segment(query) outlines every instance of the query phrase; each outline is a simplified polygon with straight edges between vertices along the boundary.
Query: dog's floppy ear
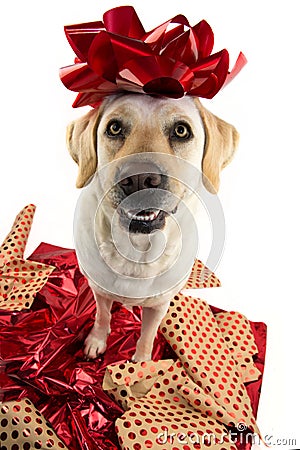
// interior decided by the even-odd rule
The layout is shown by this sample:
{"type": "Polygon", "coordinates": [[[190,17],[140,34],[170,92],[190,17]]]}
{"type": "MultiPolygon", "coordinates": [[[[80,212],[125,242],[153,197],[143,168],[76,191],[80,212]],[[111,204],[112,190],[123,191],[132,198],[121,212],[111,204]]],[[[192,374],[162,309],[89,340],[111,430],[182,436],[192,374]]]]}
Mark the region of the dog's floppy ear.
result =
{"type": "Polygon", "coordinates": [[[97,167],[97,130],[100,118],[101,112],[99,109],[93,109],[84,116],[71,122],[67,128],[67,146],[70,153],[75,162],[78,164],[78,175],[76,183],[76,187],[79,188],[83,187],[90,178],[95,172],[97,167]]]}
{"type": "Polygon", "coordinates": [[[196,100],[196,106],[198,107],[205,131],[205,144],[204,153],[202,161],[203,183],[208,191],[215,194],[218,191],[220,182],[220,171],[229,164],[233,157],[239,141],[239,135],[236,129],[230,124],[221,119],[210,112],[201,104],[199,100],[196,100]]]}

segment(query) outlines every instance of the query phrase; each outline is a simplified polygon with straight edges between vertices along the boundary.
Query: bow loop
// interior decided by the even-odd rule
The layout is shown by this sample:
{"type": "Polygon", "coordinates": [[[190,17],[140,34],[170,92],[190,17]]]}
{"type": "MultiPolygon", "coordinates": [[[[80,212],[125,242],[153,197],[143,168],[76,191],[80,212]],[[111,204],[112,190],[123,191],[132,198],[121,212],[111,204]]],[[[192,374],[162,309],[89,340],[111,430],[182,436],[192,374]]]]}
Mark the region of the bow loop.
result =
{"type": "Polygon", "coordinates": [[[197,47],[198,53],[198,58],[197,62],[204,58],[208,57],[211,53],[213,49],[214,43],[214,35],[212,30],[209,24],[204,20],[202,20],[196,25],[192,29],[192,30],[198,43],[197,47]]]}
{"type": "Polygon", "coordinates": [[[143,41],[151,46],[152,49],[159,55],[167,45],[173,41],[181,36],[185,31],[185,27],[190,28],[189,24],[185,16],[181,15],[177,15],[177,16],[169,20],[158,26],[149,32],[143,37],[143,41]]]}
{"type": "Polygon", "coordinates": [[[104,27],[103,22],[98,21],[96,22],[90,22],[88,23],[65,26],[64,29],[67,39],[71,47],[77,56],[80,62],[86,62],[89,49],[91,45],[93,40],[104,27]]]}
{"type": "Polygon", "coordinates": [[[225,82],[228,73],[226,68],[229,64],[229,55],[226,49],[214,55],[208,57],[201,61],[201,63],[193,67],[194,76],[193,85],[190,91],[191,95],[196,96],[207,98],[213,98],[220,89],[225,82]]]}
{"type": "Polygon", "coordinates": [[[145,32],[142,24],[136,12],[133,7],[129,6],[122,6],[120,7],[114,8],[104,13],[103,17],[103,21],[106,28],[109,32],[123,36],[135,39],[141,39],[145,32]]]}
{"type": "Polygon", "coordinates": [[[88,62],[92,70],[99,75],[111,81],[116,81],[116,74],[118,74],[126,62],[131,60],[149,56],[153,54],[150,48],[143,42],[138,40],[134,40],[125,36],[107,33],[105,31],[98,34],[98,35],[94,40],[89,51],[88,62]]]}
{"type": "Polygon", "coordinates": [[[179,32],[179,27],[174,29],[169,32],[167,43],[162,51],[162,54],[181,61],[190,66],[199,62],[201,63],[202,59],[208,57],[211,53],[214,43],[214,36],[211,28],[206,21],[203,20],[193,27],[188,27],[188,29],[182,25],[182,33],[179,32]],[[170,39],[172,32],[173,34],[172,39],[170,39]]]}

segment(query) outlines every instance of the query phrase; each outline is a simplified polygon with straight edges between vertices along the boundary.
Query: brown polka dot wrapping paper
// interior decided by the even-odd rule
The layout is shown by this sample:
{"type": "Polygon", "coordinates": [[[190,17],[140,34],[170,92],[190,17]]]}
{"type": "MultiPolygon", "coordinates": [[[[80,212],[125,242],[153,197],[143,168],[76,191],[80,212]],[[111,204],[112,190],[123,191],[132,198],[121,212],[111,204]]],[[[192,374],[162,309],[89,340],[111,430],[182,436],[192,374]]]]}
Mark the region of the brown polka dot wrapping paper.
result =
{"type": "Polygon", "coordinates": [[[202,442],[202,446],[210,446],[213,438],[213,449],[236,449],[235,445],[230,441],[228,428],[243,427],[253,433],[259,433],[244,382],[258,379],[261,374],[254,366],[252,358],[257,349],[249,321],[241,314],[236,312],[213,314],[208,304],[200,299],[178,294],[171,303],[169,310],[160,327],[161,331],[179,358],[176,362],[168,361],[131,363],[108,367],[105,375],[103,387],[127,412],[115,422],[120,444],[124,450],[150,448],[175,449],[174,436],[190,433],[194,440],[193,445],[185,444],[185,450],[189,449],[202,442]],[[246,372],[251,374],[251,378],[244,376],[246,372]]]}
{"type": "Polygon", "coordinates": [[[221,285],[220,281],[213,272],[206,267],[200,260],[196,260],[192,268],[191,273],[184,289],[188,289],[195,288],[193,289],[205,288],[220,287],[221,285]]]}
{"type": "Polygon", "coordinates": [[[103,382],[103,389],[109,393],[124,410],[128,410],[130,401],[139,398],[144,397],[153,386],[156,380],[173,364],[173,360],[164,360],[162,361],[147,361],[140,363],[128,363],[115,366],[109,366],[106,371],[103,382]]]}
{"type": "Polygon", "coordinates": [[[22,209],[22,211],[18,214],[10,231],[0,248],[0,309],[4,309],[10,311],[18,311],[30,308],[36,294],[46,283],[50,274],[56,268],[48,265],[37,263],[33,261],[24,260],[24,253],[31,227],[36,207],[31,204],[22,209]]]}
{"type": "Polygon", "coordinates": [[[223,312],[215,315],[220,330],[225,337],[224,338],[234,359],[237,364],[237,369],[243,382],[245,383],[257,380],[261,374],[254,364],[253,361],[253,357],[258,351],[257,345],[256,345],[249,321],[244,315],[232,312],[223,312]]]}
{"type": "MultiPolygon", "coordinates": [[[[24,261],[24,251],[34,211],[33,205],[29,205],[17,216],[14,226],[1,247],[1,270],[12,275],[12,268],[16,266],[15,276],[5,277],[5,289],[0,291],[5,304],[0,311],[0,356],[3,363],[0,374],[0,390],[3,410],[1,420],[3,435],[2,450],[22,450],[32,448],[62,448],[63,443],[69,450],[110,450],[150,448],[180,450],[203,448],[233,450],[236,446],[229,441],[229,432],[235,424],[256,428],[253,421],[256,416],[262,377],[255,381],[264,368],[266,327],[263,323],[249,322],[242,314],[222,311],[200,300],[180,294],[174,297],[167,315],[156,338],[153,353],[154,362],[128,363],[134,354],[141,327],[142,308],[136,307],[129,311],[116,302],[113,306],[113,317],[107,350],[103,356],[93,361],[84,361],[83,342],[93,324],[95,303],[86,279],[80,272],[74,250],[42,243],[28,259],[24,261]],[[52,269],[41,290],[33,280],[44,266],[52,269]],[[29,304],[28,296],[23,300],[16,297],[17,288],[23,290],[29,281],[28,289],[36,288],[36,292],[25,290],[19,294],[32,294],[29,304]],[[18,263],[30,271],[31,281],[19,276],[18,263]],[[13,421],[6,423],[9,404],[13,405],[13,421]],[[26,409],[26,423],[17,417],[26,409]],[[23,426],[22,431],[15,428],[18,420],[23,426]],[[34,425],[35,438],[28,424],[34,425]],[[13,439],[8,445],[7,437],[13,439]]],[[[218,287],[221,282],[200,261],[196,261],[185,288],[218,287]]],[[[251,444],[236,442],[237,450],[250,450],[251,444]]]]}
{"type": "Polygon", "coordinates": [[[116,421],[116,429],[118,433],[121,447],[127,450],[131,449],[140,450],[147,448],[160,449],[162,450],[180,448],[190,449],[195,448],[203,448],[206,444],[215,449],[237,449],[234,445],[230,444],[227,431],[223,424],[211,415],[201,411],[197,411],[181,394],[180,389],[189,379],[180,361],[173,363],[161,377],[155,381],[151,390],[142,398],[138,400],[129,399],[128,409],[123,416],[116,421]],[[182,447],[183,443],[179,437],[185,435],[185,447],[182,447]],[[201,442],[201,447],[196,445],[201,442]],[[214,439],[209,438],[210,434],[214,439]]]}
{"type": "Polygon", "coordinates": [[[29,399],[26,398],[18,401],[12,401],[0,404],[0,422],[1,426],[0,433],[0,438],[1,450],[22,450],[39,449],[46,450],[51,449],[56,450],[63,449],[67,450],[67,448],[61,440],[57,436],[50,425],[29,399]]]}
{"type": "MultiPolygon", "coordinates": [[[[160,328],[164,336],[178,356],[190,377],[203,391],[211,396],[213,400],[219,404],[219,417],[223,416],[225,410],[232,418],[231,422],[233,426],[239,423],[244,423],[254,432],[258,431],[255,424],[255,420],[251,412],[251,405],[235,360],[229,348],[214,316],[207,302],[200,299],[178,294],[172,302],[167,314],[163,320],[160,328]]],[[[241,315],[232,312],[233,316],[240,317],[241,315]]],[[[240,330],[235,329],[237,337],[240,330]]],[[[249,326],[247,332],[252,334],[249,326]]]]}

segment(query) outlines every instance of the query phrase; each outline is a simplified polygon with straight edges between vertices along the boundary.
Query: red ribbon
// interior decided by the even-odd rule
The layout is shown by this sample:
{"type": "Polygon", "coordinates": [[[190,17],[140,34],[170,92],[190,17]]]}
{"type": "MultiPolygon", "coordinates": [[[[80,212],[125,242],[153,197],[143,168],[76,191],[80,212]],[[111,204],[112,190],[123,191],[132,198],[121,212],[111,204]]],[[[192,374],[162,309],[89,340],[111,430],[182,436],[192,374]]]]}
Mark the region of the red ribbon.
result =
{"type": "Polygon", "coordinates": [[[240,53],[232,70],[229,73],[229,52],[225,49],[211,55],[214,43],[214,35],[208,23],[204,19],[192,28],[184,15],[179,15],[158,26],[151,31],[146,33],[133,7],[124,6],[108,10],[103,17],[103,22],[93,22],[65,27],[65,33],[69,43],[76,55],[75,64],[60,69],[60,77],[64,85],[69,89],[79,93],[72,107],[90,105],[94,107],[99,105],[104,97],[114,93],[127,91],[176,98],[188,95],[206,98],[213,98],[220,89],[236,76],[246,63],[246,57],[240,53]]]}

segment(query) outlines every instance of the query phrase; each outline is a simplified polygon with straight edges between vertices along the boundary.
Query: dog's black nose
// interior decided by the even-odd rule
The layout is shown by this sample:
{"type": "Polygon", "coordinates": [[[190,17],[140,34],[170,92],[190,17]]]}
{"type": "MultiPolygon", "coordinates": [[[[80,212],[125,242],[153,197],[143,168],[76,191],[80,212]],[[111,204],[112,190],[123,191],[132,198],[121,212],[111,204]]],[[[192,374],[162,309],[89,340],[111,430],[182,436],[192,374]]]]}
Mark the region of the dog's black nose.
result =
{"type": "Polygon", "coordinates": [[[133,175],[125,178],[120,181],[119,185],[125,194],[128,195],[143,189],[158,188],[164,188],[165,182],[165,176],[157,173],[141,173],[143,174],[133,175]]]}

